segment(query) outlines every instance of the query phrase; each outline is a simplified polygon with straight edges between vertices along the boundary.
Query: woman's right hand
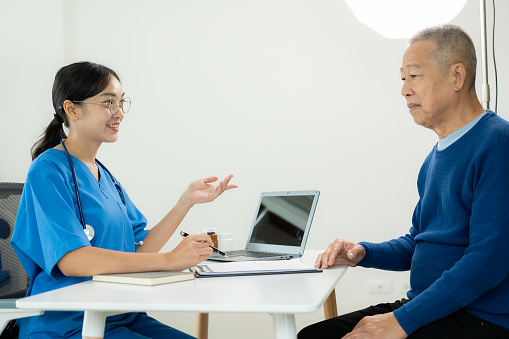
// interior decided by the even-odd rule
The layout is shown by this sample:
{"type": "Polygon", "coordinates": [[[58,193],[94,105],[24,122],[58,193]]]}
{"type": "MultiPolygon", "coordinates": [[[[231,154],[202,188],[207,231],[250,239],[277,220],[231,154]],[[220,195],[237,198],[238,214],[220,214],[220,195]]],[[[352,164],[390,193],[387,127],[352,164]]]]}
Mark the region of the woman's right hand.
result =
{"type": "Polygon", "coordinates": [[[189,235],[183,239],[175,249],[167,253],[166,252],[167,266],[173,270],[184,270],[196,265],[205,260],[212,254],[212,246],[214,245],[210,237],[206,234],[197,234],[193,235],[189,235]]]}
{"type": "Polygon", "coordinates": [[[327,249],[323,253],[319,255],[315,263],[315,267],[325,269],[329,267],[329,266],[338,265],[356,266],[365,256],[365,252],[364,247],[355,243],[343,240],[344,239],[337,239],[329,245],[327,249]]]}

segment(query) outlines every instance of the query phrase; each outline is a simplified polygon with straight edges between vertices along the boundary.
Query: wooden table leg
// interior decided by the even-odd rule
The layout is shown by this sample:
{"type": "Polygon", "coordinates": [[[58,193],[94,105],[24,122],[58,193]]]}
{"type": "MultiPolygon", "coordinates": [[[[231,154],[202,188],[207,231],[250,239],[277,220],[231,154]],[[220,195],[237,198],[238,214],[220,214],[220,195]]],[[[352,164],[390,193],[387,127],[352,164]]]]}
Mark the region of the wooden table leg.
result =
{"type": "Polygon", "coordinates": [[[326,320],[338,316],[337,305],[336,300],[335,289],[333,289],[329,296],[323,305],[324,312],[324,316],[326,320]]]}
{"type": "Polygon", "coordinates": [[[198,313],[197,315],[196,328],[196,337],[199,339],[208,339],[208,332],[209,314],[207,313],[198,313]]]}

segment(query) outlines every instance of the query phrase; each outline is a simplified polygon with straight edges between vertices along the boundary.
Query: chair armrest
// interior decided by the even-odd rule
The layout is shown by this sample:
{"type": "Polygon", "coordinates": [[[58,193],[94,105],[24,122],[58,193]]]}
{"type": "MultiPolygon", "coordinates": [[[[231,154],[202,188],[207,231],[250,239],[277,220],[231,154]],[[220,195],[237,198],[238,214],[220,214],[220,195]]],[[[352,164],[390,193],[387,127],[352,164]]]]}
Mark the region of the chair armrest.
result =
{"type": "Polygon", "coordinates": [[[0,308],[0,334],[4,330],[8,322],[11,320],[28,317],[41,315],[45,312],[41,310],[31,310],[12,308],[0,308]]]}
{"type": "Polygon", "coordinates": [[[10,299],[0,299],[0,309],[16,309],[16,298],[12,298],[10,299]]]}

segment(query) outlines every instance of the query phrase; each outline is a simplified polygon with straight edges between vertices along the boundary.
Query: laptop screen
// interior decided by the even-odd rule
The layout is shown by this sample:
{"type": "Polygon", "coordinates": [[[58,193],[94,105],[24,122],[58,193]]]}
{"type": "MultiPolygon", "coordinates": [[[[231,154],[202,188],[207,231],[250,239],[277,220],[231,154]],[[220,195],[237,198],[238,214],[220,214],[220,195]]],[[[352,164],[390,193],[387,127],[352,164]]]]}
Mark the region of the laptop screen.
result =
{"type": "Polygon", "coordinates": [[[271,245],[298,248],[304,247],[314,213],[319,193],[318,191],[300,191],[296,192],[274,192],[262,193],[249,238],[247,243],[259,247],[254,244],[265,245],[271,245]]]}

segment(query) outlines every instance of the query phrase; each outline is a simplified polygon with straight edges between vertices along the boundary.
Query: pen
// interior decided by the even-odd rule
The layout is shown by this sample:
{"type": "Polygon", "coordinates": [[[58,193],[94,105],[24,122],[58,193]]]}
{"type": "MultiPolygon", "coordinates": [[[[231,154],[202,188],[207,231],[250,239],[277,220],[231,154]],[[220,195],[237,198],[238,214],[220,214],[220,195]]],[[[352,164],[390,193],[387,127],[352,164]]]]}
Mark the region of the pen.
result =
{"type": "MultiPolygon", "coordinates": [[[[213,252],[225,257],[228,258],[229,256],[225,253],[221,251],[215,247],[214,246],[210,246],[213,250],[213,252]]],[[[181,231],[180,234],[183,238],[187,237],[189,234],[183,231],[181,231]]]]}

